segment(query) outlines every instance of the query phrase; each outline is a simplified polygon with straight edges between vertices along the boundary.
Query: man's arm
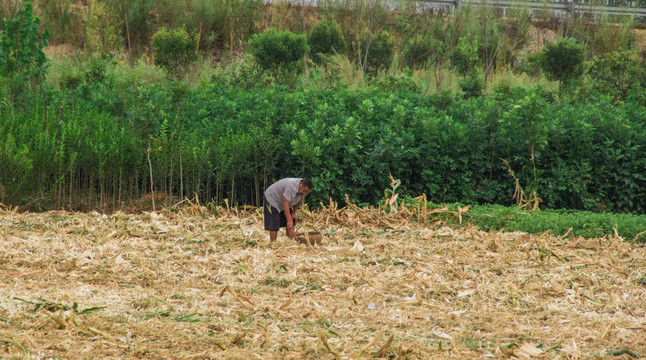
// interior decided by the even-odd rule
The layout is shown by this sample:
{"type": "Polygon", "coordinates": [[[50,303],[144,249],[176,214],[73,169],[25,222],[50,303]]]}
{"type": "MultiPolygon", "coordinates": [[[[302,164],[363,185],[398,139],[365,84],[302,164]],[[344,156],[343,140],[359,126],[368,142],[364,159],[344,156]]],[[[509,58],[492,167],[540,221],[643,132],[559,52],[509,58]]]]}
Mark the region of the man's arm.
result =
{"type": "Polygon", "coordinates": [[[287,198],[283,197],[283,204],[284,212],[287,222],[287,236],[293,239],[294,237],[294,224],[289,205],[290,205],[290,201],[287,198]]]}
{"type": "Polygon", "coordinates": [[[297,222],[298,220],[297,212],[299,208],[302,201],[302,198],[293,208],[293,209],[292,213],[294,221],[297,222]]]}

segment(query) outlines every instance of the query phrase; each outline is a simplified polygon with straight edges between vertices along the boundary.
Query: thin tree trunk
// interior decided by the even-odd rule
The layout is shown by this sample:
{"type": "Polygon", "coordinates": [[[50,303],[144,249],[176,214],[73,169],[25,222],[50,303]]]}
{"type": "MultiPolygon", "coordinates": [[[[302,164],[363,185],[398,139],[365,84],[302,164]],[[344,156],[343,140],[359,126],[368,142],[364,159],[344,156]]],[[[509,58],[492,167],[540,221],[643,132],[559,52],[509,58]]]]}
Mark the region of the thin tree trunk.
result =
{"type": "Polygon", "coordinates": [[[436,93],[439,93],[442,81],[443,81],[444,76],[440,62],[436,62],[435,67],[435,85],[436,93]]]}
{"type": "Polygon", "coordinates": [[[60,178],[58,178],[58,170],[56,175],[57,179],[57,182],[55,186],[56,191],[57,205],[57,209],[60,209],[61,205],[61,196],[62,188],[60,178]]]}
{"type": "Polygon", "coordinates": [[[499,108],[495,107],[493,117],[494,115],[494,122],[492,130],[491,150],[490,167],[490,175],[489,180],[492,181],[493,179],[493,173],[495,157],[496,137],[497,132],[498,128],[498,109],[499,108]]]}
{"type": "Polygon", "coordinates": [[[48,106],[48,99],[46,95],[45,96],[44,113],[43,132],[44,133],[46,132],[47,128],[47,120],[48,110],[47,112],[48,106]]]}
{"type": "Polygon", "coordinates": [[[219,178],[216,174],[216,184],[215,193],[215,197],[216,205],[219,201],[219,198],[220,182],[219,178]]]}
{"type": "MultiPolygon", "coordinates": [[[[70,208],[72,207],[72,201],[73,183],[73,172],[74,171],[70,170],[70,177],[69,182],[70,180],[69,189],[69,204],[70,208]]],[[[74,210],[74,209],[70,209],[72,210],[74,210]]]]}
{"type": "Polygon", "coordinates": [[[57,208],[61,208],[61,200],[63,188],[62,185],[63,181],[63,177],[61,176],[60,161],[58,154],[62,135],[62,130],[64,103],[60,107],[58,127],[57,131],[55,149],[55,156],[56,167],[55,180],[56,182],[55,189],[57,201],[57,208]]]}
{"type": "Polygon", "coordinates": [[[102,176],[99,184],[100,192],[100,201],[99,208],[102,209],[104,208],[105,204],[105,188],[104,179],[102,176]]]}
{"type": "MultiPolygon", "coordinates": [[[[41,177],[40,179],[41,183],[39,187],[41,191],[41,197],[44,197],[44,188],[46,172],[44,164],[44,162],[41,162],[41,177]]],[[[48,99],[46,95],[45,96],[44,112],[43,133],[46,133],[47,129],[47,125],[48,105],[48,99]]]]}
{"type": "MultiPolygon", "coordinates": [[[[139,193],[140,189],[139,184],[139,177],[138,179],[139,173],[139,168],[138,166],[135,170],[135,174],[133,187],[132,191],[134,192],[134,198],[139,198],[140,194],[139,193]]],[[[130,197],[133,198],[133,196],[130,197]]]]}
{"type": "Polygon", "coordinates": [[[125,14],[125,21],[127,34],[128,50],[128,56],[129,66],[132,67],[133,67],[132,55],[131,52],[131,44],[129,28],[128,14],[126,9],[125,14]]]}
{"type": "Polygon", "coordinates": [[[235,174],[232,175],[231,188],[231,194],[230,203],[233,207],[234,202],[235,186],[235,174]]]}
{"type": "Polygon", "coordinates": [[[165,188],[167,189],[169,198],[173,199],[172,198],[173,188],[173,154],[172,147],[170,147],[170,178],[167,182],[165,179],[165,188]]]}
{"type": "Polygon", "coordinates": [[[60,146],[63,119],[62,117],[65,104],[63,103],[60,108],[59,117],[58,128],[57,130],[56,141],[55,150],[57,154],[60,146]]]}
{"type": "Polygon", "coordinates": [[[483,84],[484,90],[484,94],[486,94],[487,87],[488,73],[489,68],[488,65],[488,60],[489,50],[488,46],[487,27],[487,19],[486,8],[482,8],[481,13],[483,22],[482,24],[483,28],[482,29],[484,41],[484,86],[483,84]]]}
{"type": "Polygon", "coordinates": [[[204,203],[208,202],[211,198],[211,181],[212,177],[210,173],[211,172],[207,172],[206,177],[207,177],[206,182],[206,192],[204,200],[204,203]]]}
{"type": "MultiPolygon", "coordinates": [[[[267,165],[268,161],[267,157],[267,153],[265,153],[265,161],[263,165],[263,198],[264,198],[264,189],[267,189],[268,177],[267,165]]],[[[259,206],[262,206],[262,204],[259,204],[259,206]]],[[[264,199],[263,199],[263,203],[264,203],[264,199]]]]}
{"type": "Polygon", "coordinates": [[[177,110],[177,134],[178,138],[179,156],[180,178],[180,200],[183,199],[184,195],[183,182],[183,168],[182,151],[180,122],[180,104],[178,99],[177,110]]]}
{"type": "Polygon", "coordinates": [[[259,206],[260,201],[260,197],[259,178],[259,173],[257,165],[254,172],[254,180],[255,200],[255,205],[258,206],[259,206]]]}
{"type": "Polygon", "coordinates": [[[92,199],[93,195],[92,182],[93,181],[92,177],[93,177],[91,172],[90,175],[88,177],[88,183],[87,187],[88,191],[88,199],[89,207],[92,208],[92,199]]]}
{"type": "Polygon", "coordinates": [[[233,55],[233,45],[234,33],[233,28],[232,17],[229,17],[229,21],[230,37],[230,55],[233,55]]]}
{"type": "Polygon", "coordinates": [[[122,160],[120,161],[119,174],[118,195],[118,199],[119,209],[121,206],[121,201],[122,187],[123,181],[122,183],[123,167],[122,160]]]}
{"type": "Polygon", "coordinates": [[[147,156],[149,166],[150,176],[150,188],[152,197],[153,211],[156,211],[155,202],[155,198],[153,182],[153,173],[151,160],[150,158],[151,148],[150,139],[148,143],[147,156]]]}
{"type": "Polygon", "coordinates": [[[196,46],[196,50],[194,51],[198,52],[200,44],[202,31],[203,27],[203,18],[200,18],[200,22],[199,31],[197,37],[196,46]]]}
{"type": "MultiPolygon", "coordinates": [[[[362,71],[364,76],[367,70],[367,61],[368,57],[369,49],[371,45],[372,40],[369,36],[369,40],[367,42],[364,57],[363,62],[361,65],[362,71]]],[[[359,57],[361,60],[361,50],[360,41],[359,44],[359,57]]]]}

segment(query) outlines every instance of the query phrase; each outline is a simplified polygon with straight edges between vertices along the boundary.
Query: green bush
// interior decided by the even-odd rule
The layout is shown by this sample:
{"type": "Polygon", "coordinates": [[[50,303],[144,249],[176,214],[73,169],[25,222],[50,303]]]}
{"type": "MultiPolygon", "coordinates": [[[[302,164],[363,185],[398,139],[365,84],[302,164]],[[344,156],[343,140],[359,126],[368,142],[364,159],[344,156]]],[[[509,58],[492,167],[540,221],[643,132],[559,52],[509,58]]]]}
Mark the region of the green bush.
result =
{"type": "Polygon", "coordinates": [[[646,111],[635,95],[616,103],[604,96],[593,101],[557,102],[541,88],[527,89],[508,86],[493,95],[468,98],[448,92],[426,97],[410,83],[410,73],[395,77],[381,74],[368,80],[369,87],[355,89],[339,86],[321,90],[264,83],[268,76],[256,68],[252,73],[247,62],[215,74],[212,81],[179,88],[157,67],[140,63],[135,67],[105,63],[105,71],[87,72],[88,66],[63,67],[54,62],[52,67],[59,79],[74,78],[76,83],[60,79],[61,87],[44,86],[38,96],[23,96],[13,106],[4,85],[0,84],[0,158],[10,171],[0,173],[6,203],[27,206],[36,200],[53,207],[97,206],[96,197],[111,205],[140,198],[153,188],[172,197],[199,196],[201,202],[229,200],[229,204],[260,204],[263,190],[275,179],[289,175],[312,177],[317,187],[308,198],[311,205],[331,199],[343,203],[346,194],[357,203],[374,204],[383,198],[383,189],[388,187],[390,174],[401,181],[403,196],[425,194],[432,202],[515,204],[514,191],[534,192],[541,200],[541,209],[578,209],[599,212],[646,212],[646,155],[646,111]],[[515,179],[500,159],[507,160],[515,179]]]}
{"type": "Polygon", "coordinates": [[[478,44],[476,40],[474,43],[469,42],[467,38],[460,38],[459,42],[452,52],[451,55],[451,64],[458,74],[463,76],[472,75],[475,73],[477,65],[479,61],[478,52],[478,44]]]}
{"type": "Polygon", "coordinates": [[[483,81],[481,77],[472,75],[468,75],[459,80],[458,84],[463,92],[465,98],[472,98],[477,97],[482,95],[484,87],[483,81]]]}
{"type": "Polygon", "coordinates": [[[636,51],[627,51],[615,52],[610,54],[597,57],[592,60],[588,73],[591,80],[592,88],[599,93],[611,96],[616,100],[625,100],[631,92],[645,91],[646,87],[646,62],[640,60],[636,51]]]}
{"type": "Polygon", "coordinates": [[[151,44],[155,52],[155,56],[154,63],[166,69],[169,73],[177,75],[183,74],[189,64],[197,58],[195,41],[189,37],[188,33],[183,29],[177,29],[169,30],[165,28],[161,28],[153,35],[151,44]]]}
{"type": "Polygon", "coordinates": [[[90,84],[93,83],[100,83],[105,81],[107,74],[107,70],[109,62],[108,58],[103,58],[96,56],[94,56],[89,58],[85,64],[84,63],[83,75],[85,82],[90,84]]]}
{"type": "Polygon", "coordinates": [[[120,35],[120,23],[114,11],[114,9],[102,2],[90,2],[86,23],[85,34],[85,48],[92,53],[96,53],[104,55],[123,49],[124,44],[120,35]]]}
{"type": "Polygon", "coordinates": [[[402,57],[405,64],[412,68],[417,68],[424,67],[431,58],[433,54],[438,53],[443,45],[437,39],[427,36],[418,35],[408,41],[402,51],[402,57]]]}
{"type": "Polygon", "coordinates": [[[412,71],[406,71],[396,76],[388,73],[380,74],[374,77],[369,80],[369,86],[374,86],[385,93],[401,92],[400,91],[406,92],[421,93],[421,88],[412,78],[412,71]]]}
{"type": "Polygon", "coordinates": [[[154,27],[153,20],[155,19],[151,16],[151,12],[154,2],[153,0],[115,0],[114,2],[126,7],[125,11],[127,12],[128,26],[126,29],[124,13],[120,13],[124,22],[122,25],[122,31],[124,35],[124,39],[126,39],[129,30],[130,35],[130,42],[134,45],[138,45],[140,46],[134,49],[141,49],[150,43],[150,37],[154,27]]]}
{"type": "Polygon", "coordinates": [[[249,56],[242,59],[235,60],[224,67],[217,67],[211,79],[212,83],[219,84],[225,86],[229,86],[245,90],[251,89],[255,87],[269,87],[274,80],[272,76],[265,71],[254,64],[253,59],[249,56]]]}
{"type": "Polygon", "coordinates": [[[528,53],[520,57],[518,63],[514,66],[513,70],[515,74],[525,73],[532,77],[536,77],[540,76],[541,69],[540,58],[541,55],[539,51],[534,53],[528,53]]]}
{"type": "Polygon", "coordinates": [[[577,79],[582,75],[584,70],[585,52],[583,46],[571,38],[563,38],[553,42],[547,42],[541,50],[540,61],[541,68],[548,79],[559,81],[559,88],[562,84],[567,87],[573,80],[577,79]]]}
{"type": "Polygon", "coordinates": [[[106,74],[110,81],[109,85],[117,89],[125,95],[135,89],[142,87],[148,87],[159,86],[167,82],[167,76],[165,70],[158,66],[146,64],[143,60],[139,60],[133,67],[127,66],[118,66],[106,69],[106,74]]]}
{"type": "Polygon", "coordinates": [[[646,242],[646,234],[642,233],[646,230],[646,215],[602,213],[595,213],[584,211],[556,210],[529,211],[516,207],[506,207],[498,205],[472,206],[469,211],[467,223],[475,225],[485,231],[519,231],[536,234],[549,233],[558,236],[567,235],[589,238],[600,238],[606,236],[613,237],[616,229],[618,235],[629,241],[646,242]]]}
{"type": "Polygon", "coordinates": [[[300,72],[303,67],[303,62],[305,54],[309,51],[306,36],[293,33],[289,31],[278,32],[275,28],[271,28],[264,33],[253,35],[249,41],[249,45],[255,61],[261,68],[272,72],[276,75],[280,69],[289,72],[300,72]]]}
{"type": "Polygon", "coordinates": [[[588,57],[594,57],[634,48],[637,44],[635,28],[637,19],[632,19],[628,17],[620,17],[612,19],[607,18],[597,22],[589,22],[582,19],[574,23],[572,31],[567,31],[580,43],[585,44],[586,50],[588,57]]]}
{"type": "Polygon", "coordinates": [[[390,66],[393,58],[394,46],[394,39],[387,31],[383,30],[375,37],[370,34],[365,33],[361,40],[360,45],[362,51],[361,56],[365,71],[372,74],[376,74],[377,72],[390,66]]]}
{"type": "Polygon", "coordinates": [[[347,45],[337,23],[333,21],[329,23],[323,19],[312,28],[308,36],[308,41],[310,48],[310,52],[312,59],[319,64],[321,60],[320,54],[345,54],[347,50],[347,45]]]}
{"type": "Polygon", "coordinates": [[[47,30],[42,30],[40,19],[34,15],[32,3],[27,1],[23,3],[23,7],[13,19],[2,19],[3,30],[0,34],[0,74],[9,75],[39,76],[44,73],[47,60],[43,50],[48,45],[49,34],[47,30]]]}

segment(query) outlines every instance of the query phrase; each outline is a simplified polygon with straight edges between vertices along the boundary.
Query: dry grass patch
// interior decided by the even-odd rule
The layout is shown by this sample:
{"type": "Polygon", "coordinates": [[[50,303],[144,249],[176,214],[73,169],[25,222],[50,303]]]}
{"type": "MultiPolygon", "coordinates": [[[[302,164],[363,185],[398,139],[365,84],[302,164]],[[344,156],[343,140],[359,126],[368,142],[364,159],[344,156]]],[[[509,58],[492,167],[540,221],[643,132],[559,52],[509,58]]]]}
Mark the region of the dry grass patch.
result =
{"type": "Polygon", "coordinates": [[[322,246],[311,247],[287,240],[282,234],[276,243],[269,243],[258,209],[245,212],[223,211],[216,218],[197,206],[185,211],[135,214],[113,214],[52,212],[36,214],[0,210],[0,359],[58,357],[68,359],[108,358],[237,359],[345,359],[368,358],[415,359],[528,358],[625,358],[646,353],[646,249],[615,238],[590,239],[527,235],[522,233],[485,233],[472,228],[456,230],[434,221],[419,223],[407,219],[432,217],[432,212],[385,214],[380,210],[351,207],[336,209],[333,205],[316,213],[303,212],[305,223],[324,234],[322,246]]]}

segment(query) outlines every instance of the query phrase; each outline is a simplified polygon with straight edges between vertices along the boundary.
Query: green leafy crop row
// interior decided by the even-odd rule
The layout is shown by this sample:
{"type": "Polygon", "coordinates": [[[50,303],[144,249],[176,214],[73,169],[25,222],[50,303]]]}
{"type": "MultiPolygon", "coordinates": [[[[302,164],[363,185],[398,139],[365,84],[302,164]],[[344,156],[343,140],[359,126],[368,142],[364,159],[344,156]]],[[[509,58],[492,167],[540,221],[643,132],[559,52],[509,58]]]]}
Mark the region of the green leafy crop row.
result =
{"type": "Polygon", "coordinates": [[[489,95],[467,99],[446,93],[426,97],[407,87],[389,94],[375,89],[351,90],[340,85],[327,90],[277,86],[254,86],[254,72],[243,72],[232,85],[221,78],[190,88],[174,82],[149,83],[143,78],[130,77],[96,66],[62,81],[61,91],[45,86],[36,91],[9,91],[10,83],[0,82],[0,202],[42,208],[63,206],[72,208],[120,206],[154,192],[177,198],[197,196],[202,202],[228,200],[229,204],[260,204],[263,190],[274,180],[286,176],[310,176],[316,185],[308,201],[314,205],[332,198],[342,202],[346,195],[360,203],[377,203],[387,187],[389,174],[402,181],[402,192],[412,195],[426,194],[431,201],[499,204],[506,205],[524,201],[517,195],[520,190],[543,208],[644,213],[646,206],[646,108],[639,94],[631,94],[626,101],[616,102],[604,97],[591,97],[573,102],[556,102],[552,94],[541,89],[506,88],[489,95]]]}
{"type": "Polygon", "coordinates": [[[472,206],[468,213],[471,217],[465,216],[467,223],[473,224],[485,231],[519,231],[536,234],[548,232],[554,235],[560,236],[564,235],[579,236],[589,238],[600,238],[604,236],[613,237],[615,234],[629,241],[646,242],[646,215],[602,213],[594,213],[585,211],[559,210],[528,211],[517,207],[506,207],[498,205],[486,205],[484,206],[472,206]]]}

